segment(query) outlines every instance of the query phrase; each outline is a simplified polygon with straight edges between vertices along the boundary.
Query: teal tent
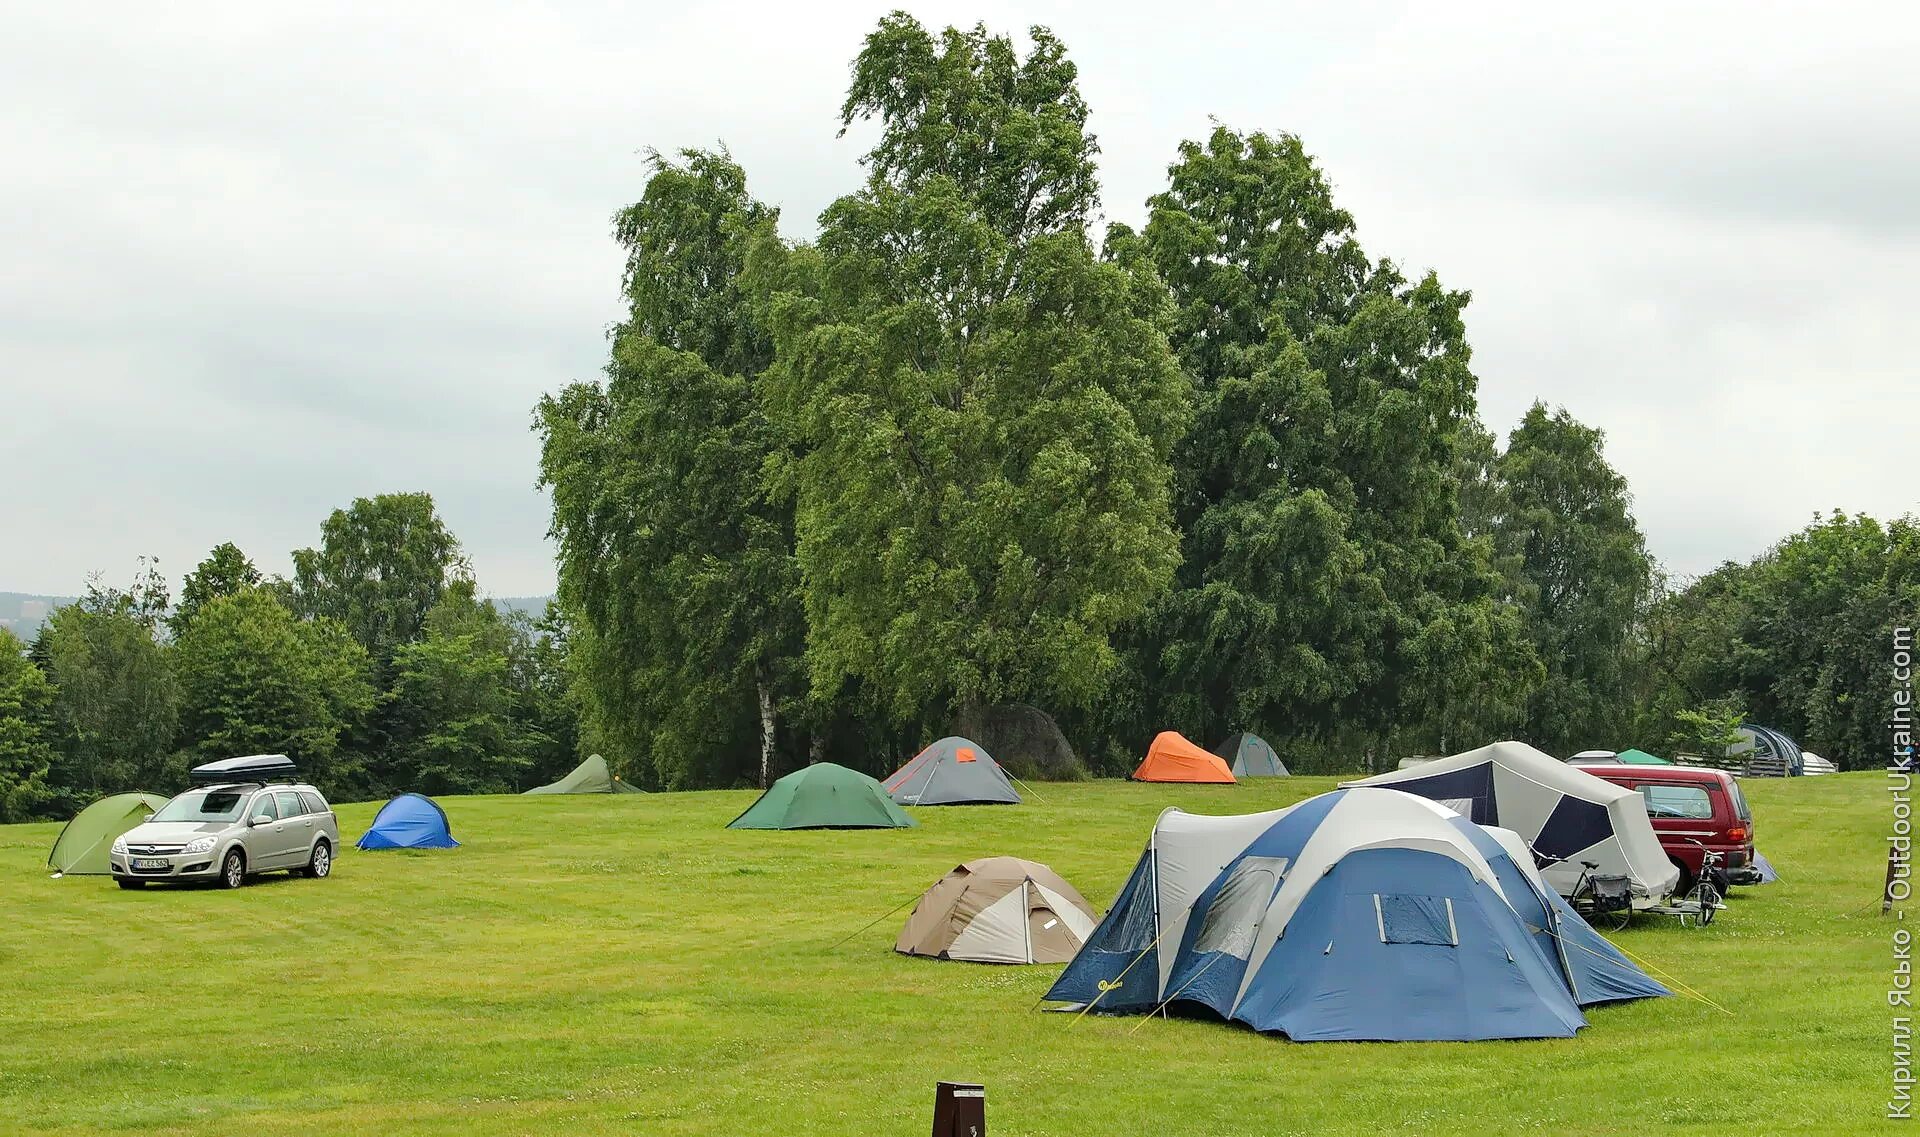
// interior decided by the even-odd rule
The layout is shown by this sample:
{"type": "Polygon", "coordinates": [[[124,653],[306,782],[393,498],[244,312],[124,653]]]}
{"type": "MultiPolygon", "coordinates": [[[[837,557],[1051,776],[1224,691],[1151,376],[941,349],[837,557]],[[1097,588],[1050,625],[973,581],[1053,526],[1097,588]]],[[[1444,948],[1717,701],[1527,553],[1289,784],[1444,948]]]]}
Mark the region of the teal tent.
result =
{"type": "Polygon", "coordinates": [[[1671,761],[1640,750],[1632,748],[1618,752],[1617,757],[1622,764],[1646,765],[1671,765],[1671,761]]]}
{"type": "Polygon", "coordinates": [[[734,829],[901,828],[916,826],[916,822],[896,805],[880,782],[866,775],[833,763],[815,763],[781,778],[768,788],[748,809],[727,826],[734,829]]]}

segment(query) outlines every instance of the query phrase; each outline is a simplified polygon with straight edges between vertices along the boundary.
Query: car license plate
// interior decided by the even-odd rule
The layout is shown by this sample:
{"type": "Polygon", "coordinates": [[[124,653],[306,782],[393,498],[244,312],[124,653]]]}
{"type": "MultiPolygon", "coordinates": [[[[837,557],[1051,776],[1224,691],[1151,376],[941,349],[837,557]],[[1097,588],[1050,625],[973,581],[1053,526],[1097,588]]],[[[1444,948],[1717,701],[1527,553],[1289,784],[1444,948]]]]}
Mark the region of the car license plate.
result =
{"type": "Polygon", "coordinates": [[[148,858],[133,859],[132,868],[150,870],[159,869],[163,870],[170,867],[170,862],[164,859],[148,858]]]}

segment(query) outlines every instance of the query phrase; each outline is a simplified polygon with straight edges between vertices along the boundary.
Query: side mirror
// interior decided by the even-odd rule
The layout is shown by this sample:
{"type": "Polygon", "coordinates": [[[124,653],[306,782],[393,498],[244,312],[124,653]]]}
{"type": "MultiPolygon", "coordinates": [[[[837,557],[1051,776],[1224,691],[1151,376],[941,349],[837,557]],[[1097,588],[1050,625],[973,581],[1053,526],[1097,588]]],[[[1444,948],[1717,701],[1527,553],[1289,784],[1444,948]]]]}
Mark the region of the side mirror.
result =
{"type": "Polygon", "coordinates": [[[275,819],[264,814],[260,814],[252,817],[249,823],[251,827],[257,827],[273,823],[275,819]]]}

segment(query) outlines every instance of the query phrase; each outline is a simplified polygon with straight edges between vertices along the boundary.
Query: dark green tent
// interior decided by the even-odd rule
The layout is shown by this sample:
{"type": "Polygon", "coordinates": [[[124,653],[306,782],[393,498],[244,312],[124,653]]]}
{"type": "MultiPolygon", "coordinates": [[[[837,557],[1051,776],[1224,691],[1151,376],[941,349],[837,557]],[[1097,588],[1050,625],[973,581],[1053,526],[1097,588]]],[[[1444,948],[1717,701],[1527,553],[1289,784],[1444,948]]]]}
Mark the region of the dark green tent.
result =
{"type": "Polygon", "coordinates": [[[883,786],[872,777],[833,763],[813,764],[780,778],[727,827],[738,829],[882,828],[914,827],[917,823],[894,803],[883,786]]]}
{"type": "Polygon", "coordinates": [[[645,792],[612,775],[604,759],[596,754],[590,756],[566,776],[556,782],[526,791],[527,795],[552,794],[635,793],[645,792]]]}

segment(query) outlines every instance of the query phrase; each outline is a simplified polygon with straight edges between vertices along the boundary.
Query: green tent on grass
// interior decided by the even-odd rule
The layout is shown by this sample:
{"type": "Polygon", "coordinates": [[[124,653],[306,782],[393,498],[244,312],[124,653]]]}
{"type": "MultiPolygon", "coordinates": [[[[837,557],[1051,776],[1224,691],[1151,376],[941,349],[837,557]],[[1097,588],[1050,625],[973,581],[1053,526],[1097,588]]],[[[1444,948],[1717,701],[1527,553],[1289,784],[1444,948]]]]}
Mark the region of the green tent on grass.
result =
{"type": "Polygon", "coordinates": [[[1635,765],[1671,765],[1670,761],[1638,749],[1631,748],[1618,752],[1617,756],[1621,763],[1635,765]]]}
{"type": "Polygon", "coordinates": [[[750,807],[726,827],[733,829],[885,828],[915,827],[917,823],[894,803],[883,786],[875,778],[833,763],[815,763],[778,779],[750,807]]]}
{"type": "Polygon", "coordinates": [[[621,780],[610,772],[604,758],[596,754],[590,756],[572,771],[556,782],[525,791],[525,795],[616,793],[642,793],[646,792],[621,780]]]}
{"type": "Polygon", "coordinates": [[[166,804],[166,797],[146,792],[125,792],[104,798],[86,807],[63,828],[49,854],[48,865],[59,875],[105,875],[110,872],[109,853],[114,841],[144,821],[146,817],[166,804]]]}

